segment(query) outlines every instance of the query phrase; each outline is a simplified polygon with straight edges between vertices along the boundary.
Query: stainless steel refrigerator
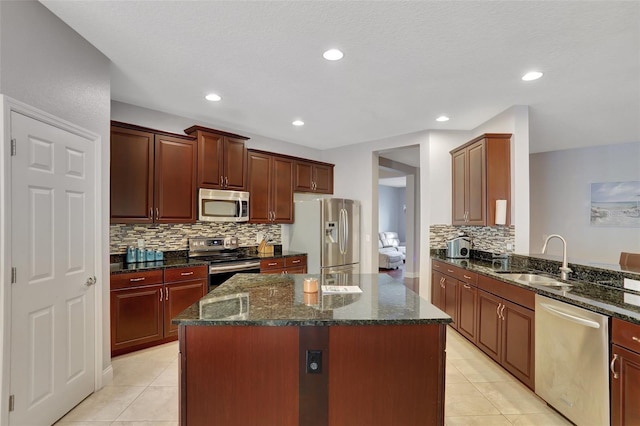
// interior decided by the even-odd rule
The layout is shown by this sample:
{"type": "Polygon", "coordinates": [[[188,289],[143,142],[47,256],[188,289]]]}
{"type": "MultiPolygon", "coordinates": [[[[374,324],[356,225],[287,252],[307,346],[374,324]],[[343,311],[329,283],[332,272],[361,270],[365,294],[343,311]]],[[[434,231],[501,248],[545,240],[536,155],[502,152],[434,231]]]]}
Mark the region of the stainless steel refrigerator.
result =
{"type": "Polygon", "coordinates": [[[316,274],[359,273],[360,243],[360,203],[354,200],[334,198],[298,201],[295,202],[295,223],[290,227],[289,238],[289,249],[293,251],[307,252],[307,273],[316,274]]]}

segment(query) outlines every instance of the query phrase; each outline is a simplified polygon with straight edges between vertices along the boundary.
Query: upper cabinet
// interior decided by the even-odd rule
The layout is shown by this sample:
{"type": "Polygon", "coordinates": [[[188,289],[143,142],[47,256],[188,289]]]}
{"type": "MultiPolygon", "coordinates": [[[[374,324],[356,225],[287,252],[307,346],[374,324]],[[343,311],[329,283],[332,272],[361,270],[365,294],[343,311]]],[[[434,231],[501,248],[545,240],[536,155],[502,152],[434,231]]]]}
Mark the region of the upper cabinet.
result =
{"type": "Polygon", "coordinates": [[[293,223],[293,176],[294,160],[289,157],[255,150],[248,150],[248,190],[250,194],[249,223],[293,223]]]}
{"type": "Polygon", "coordinates": [[[111,134],[111,203],[111,223],[187,223],[196,221],[196,166],[197,150],[196,141],[192,137],[161,132],[146,128],[112,121],[111,134]]]}
{"type": "Polygon", "coordinates": [[[333,194],[333,164],[323,163],[306,160],[296,160],[294,166],[294,192],[308,192],[328,194],[333,194]]]}
{"type": "Polygon", "coordinates": [[[469,225],[490,226],[495,225],[495,216],[496,200],[507,200],[507,226],[510,221],[510,214],[509,209],[511,204],[510,195],[510,146],[511,134],[483,134],[452,151],[452,225],[469,225]]]}
{"type": "Polygon", "coordinates": [[[246,137],[199,126],[192,126],[184,131],[190,135],[196,137],[198,146],[198,188],[238,190],[247,190],[247,150],[245,145],[246,137]]]}

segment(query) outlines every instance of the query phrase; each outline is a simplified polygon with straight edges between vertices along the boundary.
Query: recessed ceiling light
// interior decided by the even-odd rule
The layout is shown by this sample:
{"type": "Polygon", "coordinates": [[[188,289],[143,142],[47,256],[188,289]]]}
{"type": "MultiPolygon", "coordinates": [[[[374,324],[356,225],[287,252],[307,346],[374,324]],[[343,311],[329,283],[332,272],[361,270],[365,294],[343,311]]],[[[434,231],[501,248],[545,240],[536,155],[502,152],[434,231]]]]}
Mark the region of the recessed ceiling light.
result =
{"type": "Polygon", "coordinates": [[[449,121],[449,117],[444,115],[440,116],[435,120],[439,122],[444,122],[449,121]]]}
{"type": "Polygon", "coordinates": [[[214,93],[211,93],[205,96],[205,98],[206,100],[216,102],[221,100],[222,99],[221,96],[218,95],[214,93]]]}
{"type": "Polygon", "coordinates": [[[337,49],[332,49],[325,51],[323,54],[323,56],[326,60],[335,61],[342,59],[344,55],[343,52],[337,49]]]}
{"type": "Polygon", "coordinates": [[[531,71],[522,76],[522,80],[525,81],[529,81],[536,80],[542,77],[544,73],[536,71],[531,71]]]}
{"type": "Polygon", "coordinates": [[[303,126],[305,124],[304,121],[300,120],[296,120],[292,122],[292,125],[297,126],[303,126]]]}

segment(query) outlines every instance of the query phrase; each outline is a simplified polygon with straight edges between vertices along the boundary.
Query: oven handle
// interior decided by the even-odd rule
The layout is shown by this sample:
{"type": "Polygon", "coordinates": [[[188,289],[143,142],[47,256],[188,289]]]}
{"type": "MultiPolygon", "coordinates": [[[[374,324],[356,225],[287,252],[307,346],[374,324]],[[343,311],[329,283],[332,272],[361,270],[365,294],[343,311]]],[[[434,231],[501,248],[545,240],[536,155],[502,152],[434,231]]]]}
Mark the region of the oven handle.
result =
{"type": "Polygon", "coordinates": [[[253,269],[260,268],[260,262],[254,262],[250,263],[238,264],[226,266],[210,266],[209,274],[215,274],[233,271],[240,271],[253,269]]]}

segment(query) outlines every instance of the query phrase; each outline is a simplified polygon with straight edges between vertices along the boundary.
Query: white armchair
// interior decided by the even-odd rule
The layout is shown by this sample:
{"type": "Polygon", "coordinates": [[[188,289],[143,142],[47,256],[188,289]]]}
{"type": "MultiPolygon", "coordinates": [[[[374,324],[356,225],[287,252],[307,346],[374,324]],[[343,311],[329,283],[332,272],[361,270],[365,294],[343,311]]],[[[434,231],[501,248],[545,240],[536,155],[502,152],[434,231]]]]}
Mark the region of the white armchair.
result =
{"type": "Polygon", "coordinates": [[[406,258],[406,246],[401,245],[400,241],[396,232],[387,231],[385,232],[379,232],[379,239],[381,243],[384,248],[392,247],[396,249],[397,251],[401,253],[403,262],[406,258]]]}

